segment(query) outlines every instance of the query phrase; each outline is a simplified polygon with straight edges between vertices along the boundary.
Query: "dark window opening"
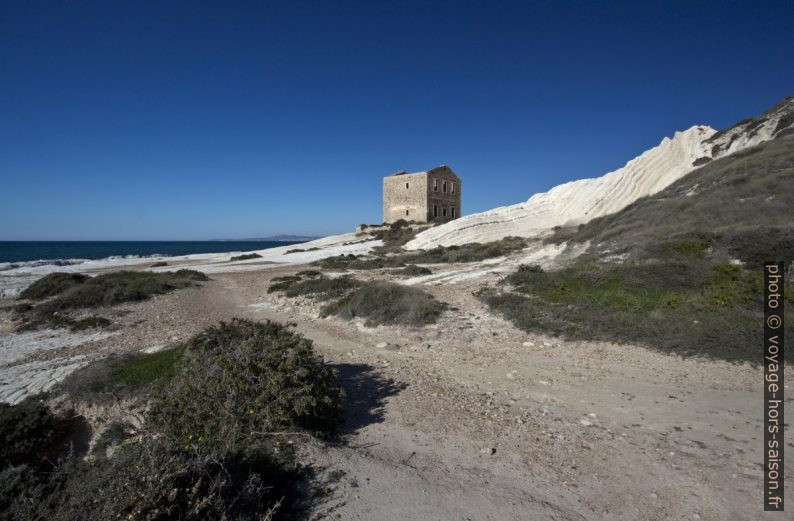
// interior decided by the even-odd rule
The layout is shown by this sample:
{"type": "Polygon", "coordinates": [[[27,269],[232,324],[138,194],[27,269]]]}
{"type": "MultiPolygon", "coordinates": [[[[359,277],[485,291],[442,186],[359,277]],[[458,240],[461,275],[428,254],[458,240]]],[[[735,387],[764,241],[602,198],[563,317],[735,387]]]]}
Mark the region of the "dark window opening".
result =
{"type": "Polygon", "coordinates": [[[445,194],[447,191],[447,181],[443,181],[442,190],[445,194]]]}
{"type": "Polygon", "coordinates": [[[433,216],[436,217],[438,216],[438,207],[437,205],[433,205],[433,216]]]}
{"type": "Polygon", "coordinates": [[[454,219],[456,216],[455,211],[455,207],[451,207],[451,217],[454,219]]]}
{"type": "Polygon", "coordinates": [[[405,215],[408,216],[409,214],[409,210],[405,210],[405,215]]]}
{"type": "Polygon", "coordinates": [[[435,179],[433,181],[434,186],[433,187],[435,192],[439,191],[438,190],[438,181],[439,180],[435,179]]]}
{"type": "Polygon", "coordinates": [[[405,185],[406,189],[410,188],[409,187],[409,183],[406,182],[405,185]]]}
{"type": "Polygon", "coordinates": [[[442,211],[444,217],[448,216],[447,215],[447,209],[445,206],[442,211]]]}

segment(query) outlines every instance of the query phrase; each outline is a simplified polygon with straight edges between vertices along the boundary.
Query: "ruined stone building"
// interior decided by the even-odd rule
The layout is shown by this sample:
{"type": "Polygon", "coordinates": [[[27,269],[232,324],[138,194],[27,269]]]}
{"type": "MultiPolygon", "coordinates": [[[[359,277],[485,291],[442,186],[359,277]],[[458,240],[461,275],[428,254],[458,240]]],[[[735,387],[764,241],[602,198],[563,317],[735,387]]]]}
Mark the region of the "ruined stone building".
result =
{"type": "Polygon", "coordinates": [[[442,165],[426,171],[411,173],[403,171],[397,172],[383,179],[383,219],[386,224],[402,219],[418,222],[448,221],[459,217],[461,213],[461,180],[448,166],[442,165]]]}

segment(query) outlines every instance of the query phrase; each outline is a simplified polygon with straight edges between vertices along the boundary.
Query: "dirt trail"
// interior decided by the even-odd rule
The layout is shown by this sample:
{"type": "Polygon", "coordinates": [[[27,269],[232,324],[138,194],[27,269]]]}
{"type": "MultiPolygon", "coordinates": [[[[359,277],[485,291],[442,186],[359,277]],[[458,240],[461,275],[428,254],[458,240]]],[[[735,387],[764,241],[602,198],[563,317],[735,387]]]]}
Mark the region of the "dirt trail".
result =
{"type": "MultiPolygon", "coordinates": [[[[305,458],[320,465],[320,476],[331,483],[327,498],[313,513],[314,519],[387,520],[661,520],[672,519],[741,520],[778,519],[761,513],[762,468],[761,373],[750,366],[667,356],[636,346],[621,346],[600,342],[571,342],[523,332],[491,313],[471,293],[500,277],[484,265],[473,278],[439,277],[410,281],[451,305],[438,324],[418,329],[399,327],[365,328],[361,323],[319,318],[315,302],[266,293],[270,279],[302,268],[263,266],[261,271],[212,274],[212,280],[201,287],[184,290],[108,310],[118,329],[112,336],[79,345],[41,351],[8,364],[3,371],[32,364],[156,348],[183,341],[210,324],[236,316],[297,323],[297,330],[311,338],[327,361],[337,367],[346,393],[347,421],[341,444],[308,443],[305,458]]],[[[388,271],[356,272],[359,278],[389,278],[388,271]]],[[[785,407],[791,416],[791,397],[785,407]]]]}
{"type": "Polygon", "coordinates": [[[500,318],[490,315],[472,293],[483,281],[425,288],[454,306],[437,325],[415,330],[395,327],[370,328],[336,319],[318,319],[316,306],[309,301],[289,300],[265,292],[271,273],[219,276],[246,317],[297,322],[297,329],[315,342],[319,351],[342,371],[354,417],[346,436],[348,447],[313,449],[312,457],[330,470],[346,472],[317,516],[330,513],[342,519],[765,519],[760,511],[762,429],[759,405],[760,373],[749,366],[673,357],[634,346],[620,346],[599,342],[572,342],[521,332],[500,318]]]}

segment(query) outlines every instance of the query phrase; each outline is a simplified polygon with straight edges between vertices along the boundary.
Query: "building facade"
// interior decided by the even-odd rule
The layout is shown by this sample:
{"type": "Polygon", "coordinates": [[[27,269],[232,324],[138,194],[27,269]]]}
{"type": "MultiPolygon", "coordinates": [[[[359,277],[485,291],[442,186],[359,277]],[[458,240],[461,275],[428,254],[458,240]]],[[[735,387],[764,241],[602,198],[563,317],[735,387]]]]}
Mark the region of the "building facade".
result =
{"type": "Polygon", "coordinates": [[[461,216],[461,180],[448,166],[442,165],[424,172],[409,173],[402,171],[383,178],[383,222],[389,223],[402,219],[408,221],[421,222],[448,221],[461,216]]]}

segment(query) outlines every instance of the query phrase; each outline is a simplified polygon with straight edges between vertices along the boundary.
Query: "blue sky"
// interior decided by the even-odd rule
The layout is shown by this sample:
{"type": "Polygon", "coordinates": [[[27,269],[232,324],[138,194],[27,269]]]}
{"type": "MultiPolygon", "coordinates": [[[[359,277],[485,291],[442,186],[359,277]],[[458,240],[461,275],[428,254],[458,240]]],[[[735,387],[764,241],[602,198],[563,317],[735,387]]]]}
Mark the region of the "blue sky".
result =
{"type": "Polygon", "coordinates": [[[282,233],[322,235],[350,230],[357,223],[381,221],[381,177],[399,169],[413,171],[447,163],[462,177],[464,214],[518,202],[560,183],[611,171],[674,132],[699,123],[721,128],[762,111],[794,91],[794,10],[789,2],[444,2],[329,2],[7,1],[0,10],[0,240],[206,239],[251,237],[282,233]]]}

